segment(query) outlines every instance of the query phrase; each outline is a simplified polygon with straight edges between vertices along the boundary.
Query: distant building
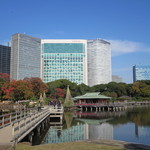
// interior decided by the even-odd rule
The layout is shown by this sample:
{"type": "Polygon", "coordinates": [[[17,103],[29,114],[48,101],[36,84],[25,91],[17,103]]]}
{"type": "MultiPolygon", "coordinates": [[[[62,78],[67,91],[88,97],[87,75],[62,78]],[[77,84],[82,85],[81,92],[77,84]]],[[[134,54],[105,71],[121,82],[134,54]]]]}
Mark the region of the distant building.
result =
{"type": "Polygon", "coordinates": [[[0,73],[5,73],[10,74],[10,61],[11,47],[7,46],[0,45],[0,73]]]}
{"type": "Polygon", "coordinates": [[[11,79],[13,79],[18,80],[23,79],[26,77],[40,77],[41,63],[41,41],[39,38],[35,38],[27,35],[21,34],[16,34],[12,36],[12,42],[11,47],[12,45],[11,54],[11,70],[10,75],[11,79]]]}
{"type": "Polygon", "coordinates": [[[19,80],[28,77],[41,77],[44,82],[49,82],[54,81],[60,79],[66,79],[72,82],[79,84],[83,83],[87,85],[92,86],[98,84],[104,84],[108,83],[112,81],[111,68],[111,52],[110,43],[103,40],[98,39],[94,40],[66,39],[68,40],[62,39],[63,40],[55,39],[42,39],[36,38],[23,34],[16,34],[12,36],[11,51],[11,60],[10,75],[11,79],[19,80]]]}
{"type": "Polygon", "coordinates": [[[133,82],[137,81],[138,80],[150,80],[150,65],[136,65],[134,66],[133,67],[133,82]]]}
{"type": "Polygon", "coordinates": [[[42,78],[45,83],[53,81],[60,79],[66,79],[72,82],[74,82],[78,84],[85,83],[83,84],[88,84],[87,75],[87,41],[85,40],[52,40],[48,39],[46,40],[42,40],[42,64],[43,68],[42,73],[43,71],[42,78]]]}
{"type": "Polygon", "coordinates": [[[88,64],[88,85],[91,86],[99,84],[104,84],[108,83],[112,81],[111,64],[111,52],[110,43],[100,39],[97,39],[93,40],[88,40],[87,45],[88,64]]]}
{"type": "Polygon", "coordinates": [[[118,83],[123,82],[123,79],[121,77],[114,75],[112,75],[112,81],[118,83]]]}

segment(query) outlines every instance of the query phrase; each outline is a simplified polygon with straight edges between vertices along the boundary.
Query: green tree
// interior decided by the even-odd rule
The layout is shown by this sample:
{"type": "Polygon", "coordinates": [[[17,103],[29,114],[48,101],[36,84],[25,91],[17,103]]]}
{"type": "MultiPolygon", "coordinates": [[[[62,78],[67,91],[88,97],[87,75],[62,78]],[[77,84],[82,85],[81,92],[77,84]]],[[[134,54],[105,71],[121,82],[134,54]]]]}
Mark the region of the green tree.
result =
{"type": "Polygon", "coordinates": [[[107,89],[107,84],[100,84],[96,85],[90,88],[90,91],[93,92],[105,92],[107,89]]]}
{"type": "Polygon", "coordinates": [[[111,82],[107,84],[107,89],[109,92],[113,92],[117,93],[118,97],[125,95],[127,95],[127,84],[123,83],[122,83],[111,82]]]}
{"type": "Polygon", "coordinates": [[[76,95],[82,95],[89,91],[90,87],[82,83],[83,84],[78,85],[76,91],[76,95]]]}
{"type": "Polygon", "coordinates": [[[56,88],[60,88],[65,90],[65,94],[66,92],[67,86],[69,85],[72,96],[76,96],[77,84],[65,79],[61,79],[57,80],[47,83],[48,87],[48,94],[49,96],[54,95],[55,95],[55,90],[56,88]]]}

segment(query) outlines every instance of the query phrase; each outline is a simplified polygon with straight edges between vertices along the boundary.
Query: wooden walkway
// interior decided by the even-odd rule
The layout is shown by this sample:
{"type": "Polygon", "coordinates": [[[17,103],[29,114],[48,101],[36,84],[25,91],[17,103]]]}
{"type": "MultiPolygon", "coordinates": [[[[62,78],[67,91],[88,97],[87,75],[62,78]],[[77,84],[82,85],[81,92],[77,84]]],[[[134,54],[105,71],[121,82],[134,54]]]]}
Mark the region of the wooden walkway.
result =
{"type": "Polygon", "coordinates": [[[44,120],[47,118],[49,119],[52,117],[60,117],[61,121],[62,120],[63,110],[63,108],[53,108],[48,106],[44,108],[39,111],[36,110],[38,109],[33,109],[25,110],[17,112],[4,115],[0,116],[0,143],[9,143],[18,142],[24,138],[27,135],[35,128],[44,120]]]}

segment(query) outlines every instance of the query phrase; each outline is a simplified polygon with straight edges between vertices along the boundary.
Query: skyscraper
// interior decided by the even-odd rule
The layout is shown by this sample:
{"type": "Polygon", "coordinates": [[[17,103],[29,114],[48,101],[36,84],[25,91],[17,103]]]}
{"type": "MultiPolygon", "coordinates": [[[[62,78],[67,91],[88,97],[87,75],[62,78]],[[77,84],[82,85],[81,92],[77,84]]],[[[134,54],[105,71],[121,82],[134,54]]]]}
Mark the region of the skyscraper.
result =
{"type": "Polygon", "coordinates": [[[110,43],[100,39],[97,39],[93,40],[88,40],[87,45],[87,51],[88,69],[88,85],[91,86],[99,84],[105,84],[112,81],[111,66],[111,52],[110,43]]]}
{"type": "Polygon", "coordinates": [[[10,74],[10,59],[11,47],[7,46],[0,45],[0,73],[5,73],[10,74]]]}
{"type": "Polygon", "coordinates": [[[20,80],[18,79],[23,79],[26,77],[40,77],[41,63],[41,41],[39,38],[35,38],[24,34],[16,34],[12,36],[12,42],[11,47],[12,45],[11,54],[11,70],[10,75],[11,79],[20,80]]]}
{"type": "Polygon", "coordinates": [[[80,40],[72,39],[74,40],[69,39],[65,40],[51,39],[42,40],[38,38],[36,38],[23,34],[16,34],[12,36],[11,61],[11,70],[10,72],[11,78],[16,80],[23,79],[26,77],[41,77],[44,82],[49,82],[54,81],[60,79],[66,79],[79,84],[83,83],[87,85],[92,86],[98,84],[104,84],[112,81],[111,68],[111,54],[110,43],[103,40],[98,39],[94,40],[80,40]]]}
{"type": "Polygon", "coordinates": [[[134,66],[133,67],[133,82],[137,81],[138,80],[150,80],[150,65],[136,65],[134,66]]]}
{"type": "Polygon", "coordinates": [[[65,79],[69,80],[78,84],[85,83],[83,84],[88,84],[87,77],[87,41],[85,40],[42,40],[42,60],[43,72],[42,77],[44,82],[50,82],[59,79],[65,79]]]}

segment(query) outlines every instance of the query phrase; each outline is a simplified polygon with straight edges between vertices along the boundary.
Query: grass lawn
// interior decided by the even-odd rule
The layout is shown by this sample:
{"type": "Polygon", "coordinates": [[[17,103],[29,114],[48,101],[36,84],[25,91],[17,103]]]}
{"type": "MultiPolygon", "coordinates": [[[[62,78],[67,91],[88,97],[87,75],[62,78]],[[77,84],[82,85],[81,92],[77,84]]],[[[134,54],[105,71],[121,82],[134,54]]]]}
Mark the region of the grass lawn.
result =
{"type": "Polygon", "coordinates": [[[72,142],[70,143],[65,143],[51,144],[47,144],[36,146],[30,146],[29,144],[25,143],[21,143],[17,144],[16,150],[128,150],[124,148],[111,146],[99,144],[92,143],[82,142],[72,142]]]}

